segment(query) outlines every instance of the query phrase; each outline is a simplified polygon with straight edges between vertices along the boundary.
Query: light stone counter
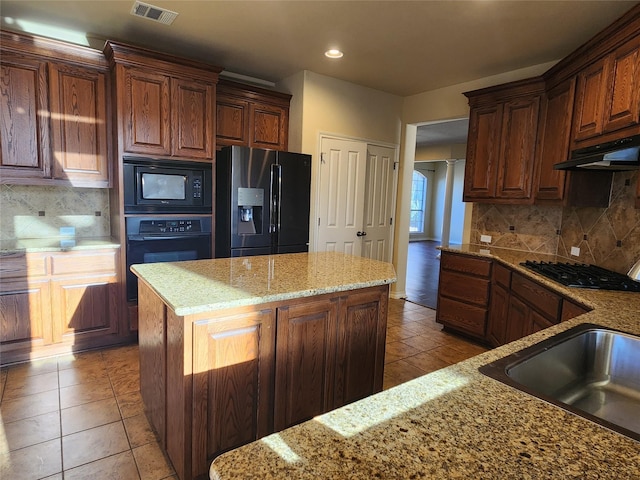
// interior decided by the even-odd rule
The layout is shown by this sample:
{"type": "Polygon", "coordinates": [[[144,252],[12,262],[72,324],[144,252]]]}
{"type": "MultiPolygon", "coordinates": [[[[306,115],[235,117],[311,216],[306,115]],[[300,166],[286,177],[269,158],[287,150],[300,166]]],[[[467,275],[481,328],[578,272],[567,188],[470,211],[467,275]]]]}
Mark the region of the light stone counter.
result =
{"type": "MultiPolygon", "coordinates": [[[[545,282],[561,293],[595,309],[588,313],[447,368],[434,372],[224,454],[215,459],[210,469],[210,478],[214,480],[249,479],[410,479],[414,478],[445,479],[640,479],[640,443],[485,376],[476,371],[479,367],[581,323],[595,323],[640,335],[640,293],[592,291],[564,288],[553,282],[545,282]]],[[[487,256],[508,264],[539,280],[543,279],[516,264],[532,255],[508,251],[479,252],[472,248],[447,250],[487,256]]]]}
{"type": "Polygon", "coordinates": [[[120,245],[118,241],[110,237],[61,238],[55,237],[53,238],[13,239],[0,241],[0,254],[2,256],[26,253],[66,251],[108,248],[118,248],[120,245]]]}
{"type": "Polygon", "coordinates": [[[131,269],[141,280],[148,284],[177,315],[181,316],[229,308],[252,305],[351,290],[392,283],[397,280],[392,264],[344,254],[329,252],[317,252],[232,258],[132,265],[131,269]]]}

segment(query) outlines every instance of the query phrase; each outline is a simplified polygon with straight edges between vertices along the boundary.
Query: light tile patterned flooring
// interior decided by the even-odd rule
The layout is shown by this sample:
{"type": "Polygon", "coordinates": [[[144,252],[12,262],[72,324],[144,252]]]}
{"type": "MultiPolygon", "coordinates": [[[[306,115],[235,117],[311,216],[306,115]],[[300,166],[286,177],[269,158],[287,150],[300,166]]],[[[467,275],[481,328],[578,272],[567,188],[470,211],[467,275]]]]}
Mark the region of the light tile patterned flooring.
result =
{"type": "MultiPolygon", "coordinates": [[[[139,389],[138,349],[135,345],[41,360],[0,370],[0,479],[34,479],[61,480],[91,479],[156,480],[178,478],[161,450],[144,414],[139,389]]],[[[389,308],[384,380],[385,389],[481,353],[484,348],[441,331],[441,326],[435,323],[435,311],[403,300],[390,300],[389,308]]]]}

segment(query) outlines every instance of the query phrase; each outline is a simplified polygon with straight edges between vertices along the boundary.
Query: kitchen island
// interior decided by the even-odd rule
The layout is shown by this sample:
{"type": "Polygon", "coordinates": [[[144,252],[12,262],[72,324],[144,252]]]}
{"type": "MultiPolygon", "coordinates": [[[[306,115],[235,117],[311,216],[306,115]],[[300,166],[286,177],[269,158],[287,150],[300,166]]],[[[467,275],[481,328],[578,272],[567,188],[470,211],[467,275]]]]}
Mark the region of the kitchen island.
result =
{"type": "Polygon", "coordinates": [[[640,294],[605,291],[590,291],[565,288],[532,273],[517,264],[523,259],[514,251],[465,248],[449,250],[492,259],[510,266],[583,305],[594,309],[590,312],[457,364],[429,374],[328,413],[217,457],[210,468],[211,480],[250,479],[408,479],[415,478],[448,479],[452,478],[479,479],[529,478],[534,479],[566,478],[579,479],[640,479],[640,443],[483,375],[477,371],[479,367],[582,323],[593,323],[640,335],[640,294]]]}
{"type": "Polygon", "coordinates": [[[139,339],[141,392],[147,415],[180,478],[184,480],[207,475],[209,462],[219,454],[380,391],[382,384],[389,284],[396,280],[392,264],[333,252],[320,252],[134,265],[130,268],[139,278],[139,339]]]}

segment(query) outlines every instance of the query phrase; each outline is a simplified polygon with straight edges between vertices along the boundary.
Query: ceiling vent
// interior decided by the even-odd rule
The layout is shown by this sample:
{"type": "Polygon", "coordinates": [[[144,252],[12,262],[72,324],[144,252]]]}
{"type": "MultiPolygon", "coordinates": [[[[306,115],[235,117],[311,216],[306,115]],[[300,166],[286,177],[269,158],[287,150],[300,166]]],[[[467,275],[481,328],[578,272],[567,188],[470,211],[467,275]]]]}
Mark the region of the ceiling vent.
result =
{"type": "Polygon", "coordinates": [[[150,20],[169,25],[174,21],[178,14],[178,13],[138,1],[135,1],[130,13],[136,16],[146,18],[150,20]]]}

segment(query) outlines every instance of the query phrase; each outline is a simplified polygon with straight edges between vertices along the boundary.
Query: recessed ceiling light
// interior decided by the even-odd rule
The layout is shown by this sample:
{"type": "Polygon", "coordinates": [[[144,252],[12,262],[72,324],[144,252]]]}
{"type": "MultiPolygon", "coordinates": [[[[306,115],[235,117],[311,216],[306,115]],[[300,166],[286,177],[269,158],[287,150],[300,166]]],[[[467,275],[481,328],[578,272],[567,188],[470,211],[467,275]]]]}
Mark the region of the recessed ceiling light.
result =
{"type": "Polygon", "coordinates": [[[329,58],[335,59],[342,58],[343,56],[343,52],[337,49],[330,49],[325,52],[325,56],[329,58]]]}

